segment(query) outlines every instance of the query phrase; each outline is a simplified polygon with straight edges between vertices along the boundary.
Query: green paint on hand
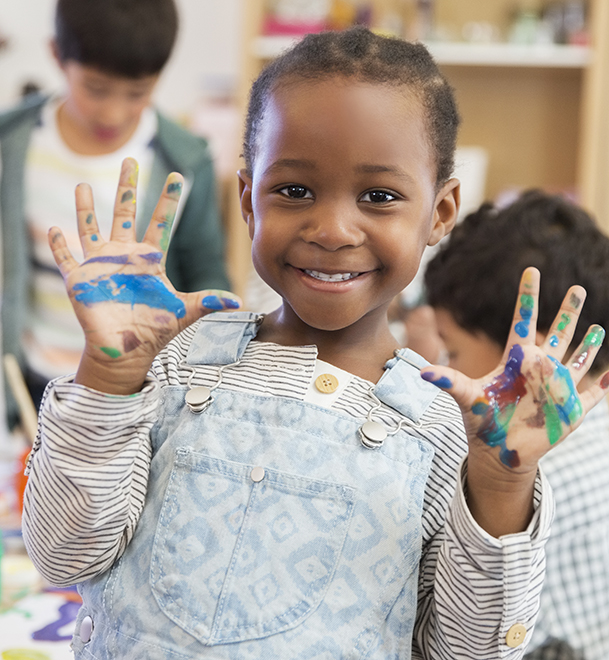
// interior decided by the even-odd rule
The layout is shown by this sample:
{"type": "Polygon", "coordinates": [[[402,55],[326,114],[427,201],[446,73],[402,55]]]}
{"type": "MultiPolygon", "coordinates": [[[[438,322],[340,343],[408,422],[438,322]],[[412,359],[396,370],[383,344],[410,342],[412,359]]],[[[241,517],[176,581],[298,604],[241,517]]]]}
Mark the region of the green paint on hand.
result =
{"type": "Polygon", "coordinates": [[[114,348],[110,347],[101,347],[101,350],[109,356],[109,357],[114,358],[120,357],[122,355],[121,352],[114,348]]]}
{"type": "Polygon", "coordinates": [[[605,335],[604,329],[600,326],[593,326],[589,333],[586,336],[584,340],[584,347],[596,347],[601,345],[604,339],[605,335]]]}
{"type": "Polygon", "coordinates": [[[132,190],[128,190],[123,193],[123,194],[121,198],[121,203],[123,203],[131,200],[134,199],[134,194],[132,190]]]}
{"type": "Polygon", "coordinates": [[[93,220],[93,214],[89,214],[86,219],[86,224],[91,224],[93,220]]]}
{"type": "Polygon", "coordinates": [[[567,316],[569,315],[563,313],[561,316],[561,321],[558,325],[557,328],[560,332],[561,331],[565,330],[566,326],[571,322],[570,316],[567,316]]]}
{"type": "Polygon", "coordinates": [[[546,420],[545,422],[546,430],[550,445],[553,445],[560,440],[563,432],[561,421],[555,406],[550,401],[546,401],[543,406],[543,410],[546,420]]]}
{"type": "Polygon", "coordinates": [[[534,301],[533,297],[529,294],[522,294],[520,298],[520,302],[522,307],[526,309],[533,309],[534,305],[534,301]]]}

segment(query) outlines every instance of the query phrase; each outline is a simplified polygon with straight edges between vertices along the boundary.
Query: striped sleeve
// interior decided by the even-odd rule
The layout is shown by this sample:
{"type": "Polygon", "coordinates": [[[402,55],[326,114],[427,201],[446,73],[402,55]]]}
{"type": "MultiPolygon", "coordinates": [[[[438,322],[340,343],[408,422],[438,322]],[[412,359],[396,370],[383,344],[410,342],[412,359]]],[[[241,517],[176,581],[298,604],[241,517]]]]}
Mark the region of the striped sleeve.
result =
{"type": "Polygon", "coordinates": [[[426,546],[421,568],[419,603],[413,658],[435,658],[445,660],[494,660],[518,660],[523,657],[538,613],[545,568],[544,547],[548,537],[553,516],[553,500],[550,487],[542,473],[538,475],[535,491],[535,513],[526,531],[495,539],[477,525],[468,509],[463,486],[466,470],[466,462],[454,497],[447,510],[445,523],[426,546]],[[524,626],[527,634],[523,643],[511,648],[506,641],[514,625],[524,626]]]}
{"type": "Polygon", "coordinates": [[[43,402],[39,433],[28,462],[29,480],[24,496],[23,535],[27,550],[41,574],[52,584],[65,586],[82,581],[109,568],[130,541],[144,503],[151,455],[149,433],[155,419],[159,388],[156,382],[148,382],[139,394],[128,396],[109,396],[72,383],[65,378],[56,381],[48,390],[43,402]]]}

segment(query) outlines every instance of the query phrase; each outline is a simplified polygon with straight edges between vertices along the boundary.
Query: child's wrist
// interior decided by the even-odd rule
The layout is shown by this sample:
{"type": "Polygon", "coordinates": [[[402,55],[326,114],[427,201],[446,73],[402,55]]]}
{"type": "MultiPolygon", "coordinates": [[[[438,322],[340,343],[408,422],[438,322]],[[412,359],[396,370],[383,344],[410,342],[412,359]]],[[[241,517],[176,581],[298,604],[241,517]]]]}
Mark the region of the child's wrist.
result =
{"type": "Polygon", "coordinates": [[[151,362],[139,360],[133,360],[129,363],[123,361],[119,362],[101,361],[93,357],[85,348],[73,382],[80,384],[100,392],[117,395],[129,395],[141,391],[147,375],[151,362]]]}

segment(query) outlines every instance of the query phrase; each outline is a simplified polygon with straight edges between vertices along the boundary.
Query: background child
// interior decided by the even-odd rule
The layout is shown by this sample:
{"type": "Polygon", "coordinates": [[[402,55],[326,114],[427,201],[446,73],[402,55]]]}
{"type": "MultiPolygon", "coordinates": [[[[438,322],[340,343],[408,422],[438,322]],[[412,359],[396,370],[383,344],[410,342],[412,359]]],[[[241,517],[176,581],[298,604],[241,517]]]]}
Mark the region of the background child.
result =
{"type": "MultiPolygon", "coordinates": [[[[176,38],[178,20],[174,0],[59,0],[56,9],[56,31],[52,49],[66,79],[66,93],[55,98],[29,97],[21,106],[0,115],[1,201],[3,260],[2,295],[3,352],[16,354],[26,369],[31,392],[38,399],[48,379],[76,370],[84,342],[47,243],[47,228],[54,224],[62,227],[73,253],[81,255],[78,235],[72,225],[73,210],[70,202],[75,186],[85,179],[95,186],[97,214],[102,230],[108,230],[112,220],[116,173],[126,155],[139,159],[143,203],[136,219],[137,234],[141,237],[153,209],[169,171],[181,171],[186,179],[186,191],[167,258],[167,274],[176,287],[185,292],[207,287],[228,287],[223,261],[223,239],[216,199],[216,186],[210,154],[206,141],[183,130],[150,107],[151,96],[176,38]]],[[[11,400],[8,419],[15,422],[16,408],[11,400]]]]}
{"type": "Polygon", "coordinates": [[[426,244],[435,244],[453,227],[458,209],[458,181],[450,178],[458,118],[452,93],[424,46],[383,38],[362,29],[310,36],[269,65],[252,87],[244,144],[246,168],[239,173],[242,211],[253,242],[253,260],[260,276],[282,296],[282,307],[263,317],[248,313],[216,314],[191,323],[208,311],[236,305],[226,294],[177,293],[162,272],[162,236],[177,204],[179,175],[171,175],[142,243],[124,220],[133,216],[134,162],[126,160],[117,191],[117,212],[109,243],[100,238],[87,185],[77,190],[78,224],[86,260],[79,266],[56,227],[48,237],[87,340],[77,377],[56,380],[43,401],[40,438],[32,451],[24,517],[24,536],[30,554],[47,579],[60,584],[79,582],[84,604],[77,620],[73,647],[77,658],[397,658],[521,658],[536,616],[552,502],[537,468],[537,459],[569,432],[604,393],[599,381],[578,396],[574,390],[594,356],[603,330],[593,327],[594,345],[574,368],[560,365],[585,293],[573,286],[560,309],[572,319],[557,345],[534,345],[538,272],[527,270],[520,289],[532,303],[517,314],[503,365],[485,379],[475,381],[449,369],[429,368],[412,352],[400,350],[388,327],[387,308],[413,277],[426,244]]]}
{"type": "MultiPolygon", "coordinates": [[[[425,278],[428,300],[435,309],[440,334],[446,345],[450,364],[472,378],[483,374],[498,365],[511,324],[511,309],[517,297],[520,275],[525,266],[534,265],[541,271],[542,280],[537,325],[540,342],[551,329],[553,313],[567,288],[576,283],[584,286],[588,294],[573,341],[574,345],[583,340],[587,321],[609,324],[609,240],[582,209],[564,199],[537,191],[529,191],[507,208],[499,210],[490,205],[484,205],[457,227],[428,267],[425,278]]],[[[547,546],[547,571],[540,612],[531,647],[539,647],[526,657],[533,659],[584,658],[588,660],[604,660],[609,657],[609,484],[609,409],[605,399],[591,413],[570,439],[540,461],[556,496],[556,517],[547,546]],[[574,654],[559,653],[555,647],[557,639],[570,644],[574,654]]],[[[609,363],[609,346],[603,345],[586,380],[601,372],[609,363]]]]}

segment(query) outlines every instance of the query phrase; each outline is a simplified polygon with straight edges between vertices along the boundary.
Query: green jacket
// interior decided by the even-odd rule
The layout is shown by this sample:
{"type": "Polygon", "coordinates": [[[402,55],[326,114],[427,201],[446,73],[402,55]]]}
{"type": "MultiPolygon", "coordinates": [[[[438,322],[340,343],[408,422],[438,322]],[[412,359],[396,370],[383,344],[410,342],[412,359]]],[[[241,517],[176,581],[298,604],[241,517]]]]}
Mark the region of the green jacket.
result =
{"type": "MultiPolygon", "coordinates": [[[[169,247],[166,267],[169,278],[178,291],[190,291],[209,288],[228,289],[229,284],[224,263],[224,242],[221,222],[218,209],[216,183],[211,155],[206,140],[191,134],[158,113],[158,129],[154,145],[155,153],[149,185],[145,197],[143,219],[150,218],[162,189],[166,176],[172,171],[178,171],[185,176],[187,194],[169,247]]],[[[30,291],[31,265],[29,240],[25,215],[24,183],[27,154],[32,132],[38,122],[42,108],[49,98],[36,95],[27,99],[17,107],[0,114],[0,238],[2,253],[1,309],[3,354],[12,353],[24,364],[21,343],[30,291]]],[[[16,405],[7,390],[7,412],[10,425],[16,420],[16,405]]],[[[142,238],[146,226],[137,226],[138,240],[142,238]]]]}

